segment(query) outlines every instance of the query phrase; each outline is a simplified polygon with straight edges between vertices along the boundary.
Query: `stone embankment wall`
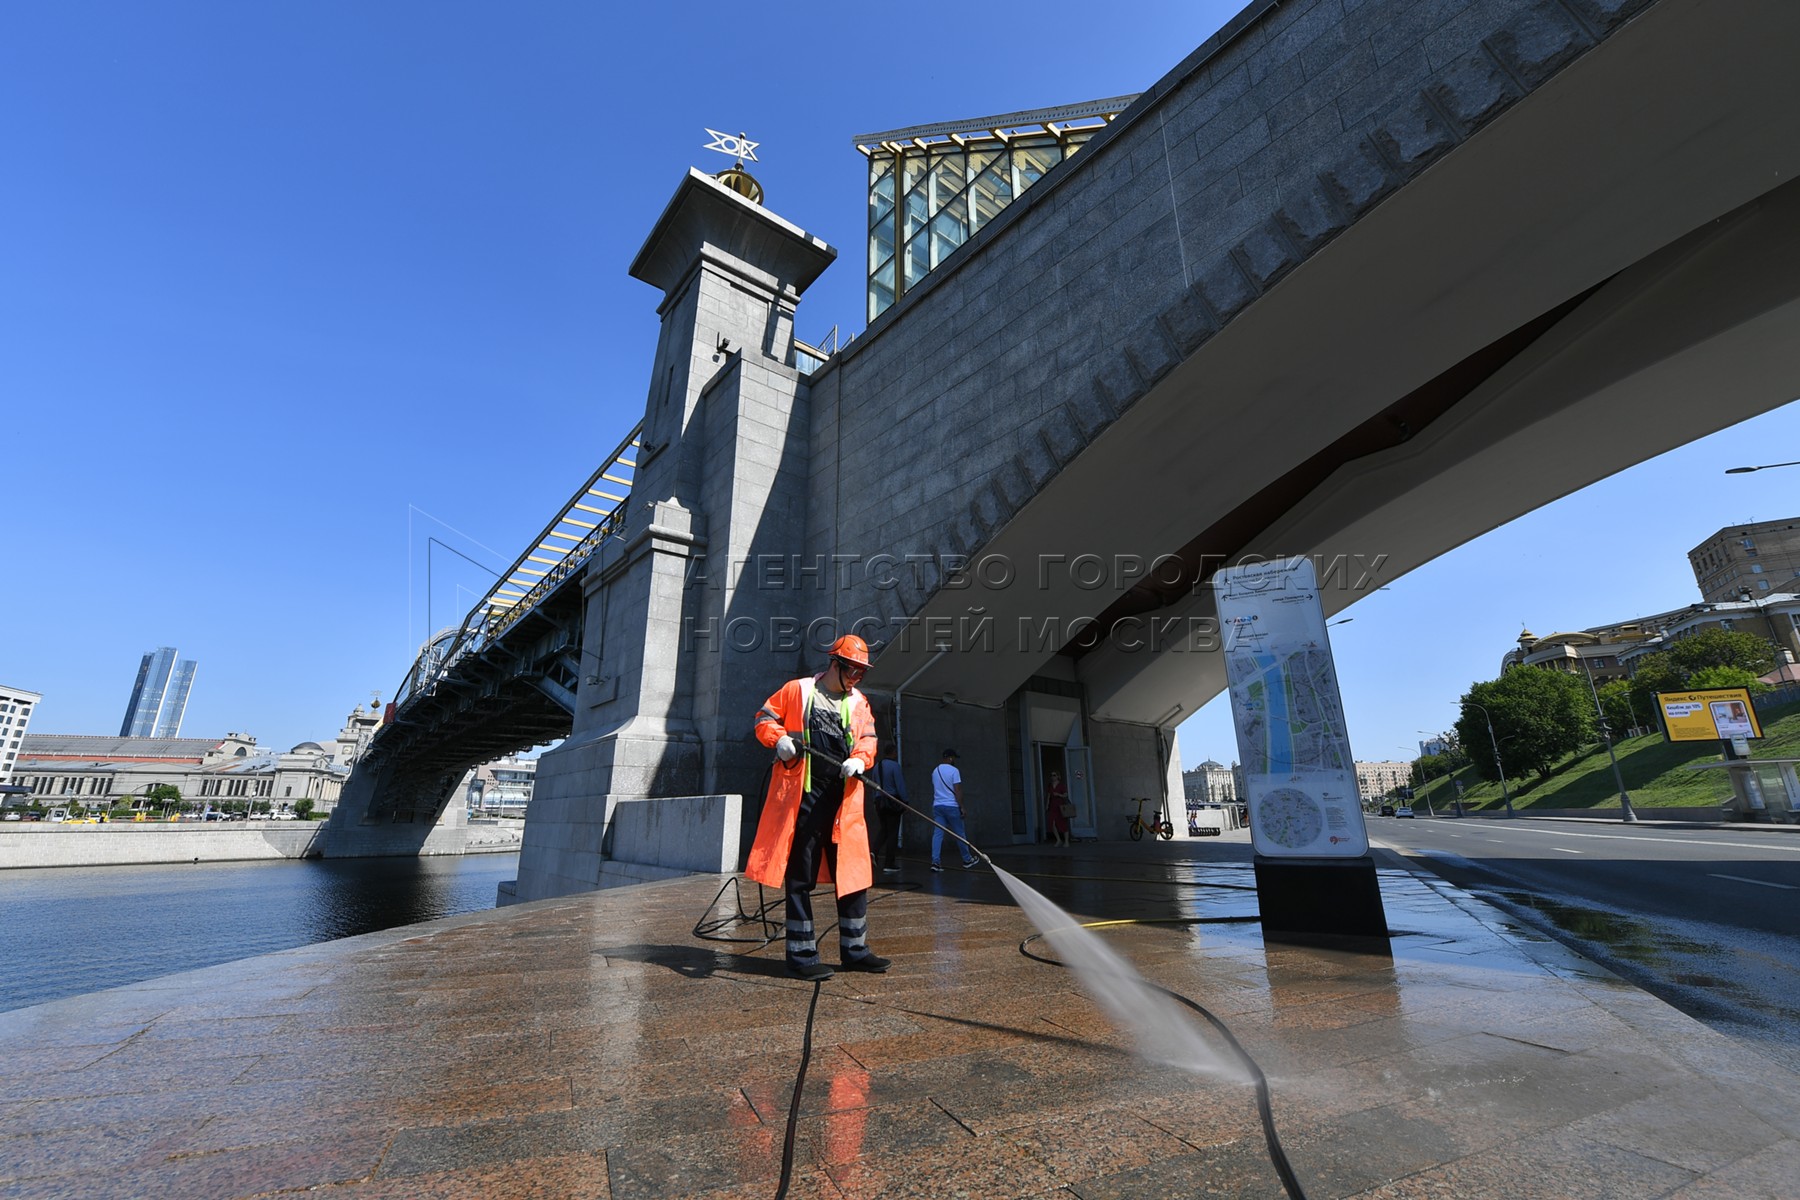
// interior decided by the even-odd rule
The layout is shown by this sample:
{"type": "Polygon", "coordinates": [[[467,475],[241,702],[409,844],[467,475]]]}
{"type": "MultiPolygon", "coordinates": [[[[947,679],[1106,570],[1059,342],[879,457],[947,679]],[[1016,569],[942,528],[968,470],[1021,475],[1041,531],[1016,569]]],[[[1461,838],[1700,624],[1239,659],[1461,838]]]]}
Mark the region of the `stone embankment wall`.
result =
{"type": "MultiPolygon", "coordinates": [[[[16,868],[233,861],[308,857],[323,822],[195,823],[120,823],[102,825],[12,824],[0,829],[0,869],[16,868]]],[[[499,853],[517,851],[520,840],[520,824],[478,825],[433,831],[422,854],[499,853]]]]}

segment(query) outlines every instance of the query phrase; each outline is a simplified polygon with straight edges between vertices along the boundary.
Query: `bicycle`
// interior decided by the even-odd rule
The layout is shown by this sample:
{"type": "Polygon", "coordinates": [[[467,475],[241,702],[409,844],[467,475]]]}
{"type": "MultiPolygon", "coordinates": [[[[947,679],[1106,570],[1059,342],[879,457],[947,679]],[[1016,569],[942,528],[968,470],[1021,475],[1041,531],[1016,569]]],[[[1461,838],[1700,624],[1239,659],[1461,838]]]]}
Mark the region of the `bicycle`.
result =
{"type": "Polygon", "coordinates": [[[1163,819],[1161,808],[1153,809],[1153,817],[1147,822],[1142,817],[1143,806],[1148,802],[1148,798],[1136,798],[1138,809],[1137,813],[1129,818],[1129,833],[1133,841],[1140,841],[1146,831],[1150,832],[1154,838],[1159,836],[1165,840],[1172,840],[1174,833],[1172,822],[1163,819]]]}

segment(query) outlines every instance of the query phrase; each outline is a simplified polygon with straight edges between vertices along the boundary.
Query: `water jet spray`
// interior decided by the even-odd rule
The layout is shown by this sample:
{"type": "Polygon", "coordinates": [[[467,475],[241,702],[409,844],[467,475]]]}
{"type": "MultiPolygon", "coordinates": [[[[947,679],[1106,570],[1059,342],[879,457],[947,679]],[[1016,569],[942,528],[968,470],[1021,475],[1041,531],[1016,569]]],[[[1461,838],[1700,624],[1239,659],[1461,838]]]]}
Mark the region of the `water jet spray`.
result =
{"type": "MultiPolygon", "coordinates": [[[[1190,1072],[1252,1085],[1272,1164],[1290,1200],[1306,1200],[1305,1194],[1286,1157],[1275,1128],[1267,1078],[1221,1020],[1197,1002],[1144,979],[1126,960],[1104,945],[1091,930],[1020,879],[997,866],[986,852],[871,780],[861,776],[864,785],[958,841],[995,874],[1015,902],[1062,958],[1060,964],[1072,970],[1087,992],[1117,1025],[1134,1035],[1142,1058],[1190,1072]],[[1178,1003],[1203,1017],[1226,1041],[1230,1054],[1221,1055],[1175,1010],[1178,1003]],[[1151,1040],[1152,1029],[1168,1044],[1151,1040]]],[[[811,1054],[812,1013],[809,1009],[806,1041],[793,1094],[777,1200],[784,1200],[791,1180],[794,1135],[805,1071],[811,1054]]],[[[841,771],[845,762],[802,744],[803,751],[841,771]]],[[[822,985],[815,981],[812,1005],[815,1011],[822,985]]]]}

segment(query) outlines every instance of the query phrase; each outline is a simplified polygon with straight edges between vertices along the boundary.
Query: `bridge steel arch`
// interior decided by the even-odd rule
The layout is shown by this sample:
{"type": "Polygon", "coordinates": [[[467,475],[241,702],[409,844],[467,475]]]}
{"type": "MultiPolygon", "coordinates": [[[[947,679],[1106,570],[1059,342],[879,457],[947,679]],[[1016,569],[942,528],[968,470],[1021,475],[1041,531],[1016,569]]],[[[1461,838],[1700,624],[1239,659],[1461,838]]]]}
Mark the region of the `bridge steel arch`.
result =
{"type": "Polygon", "coordinates": [[[1789,63],[1800,40],[1800,7],[1780,0],[1301,0],[1251,5],[808,379],[792,369],[793,306],[835,251],[697,172],[685,179],[632,270],[665,293],[645,417],[644,460],[620,542],[586,568],[585,667],[569,740],[541,763],[516,895],[523,900],[596,885],[612,803],[628,797],[757,792],[765,757],[748,737],[755,708],[783,678],[819,660],[807,639],[856,628],[884,643],[867,688],[907,694],[902,748],[918,786],[942,744],[961,749],[977,841],[1027,833],[1032,790],[1020,759],[1039,696],[1074,701],[1101,795],[1095,825],[1122,828],[1125,796],[1166,794],[1174,725],[1222,686],[1219,656],[1183,635],[1210,618],[1209,571],[1244,554],[1346,556],[1332,607],[1526,511],[1659,452],[1790,400],[1800,391],[1799,89],[1789,63]],[[806,565],[772,577],[742,565],[765,559],[806,565]],[[1067,569],[1083,554],[1109,566],[1096,577],[1067,569]],[[1129,565],[1162,561],[1165,577],[1146,580],[1129,565]],[[1163,645],[1143,634],[1149,621],[1170,623],[1163,645]],[[1046,628],[1099,631],[1065,643],[1046,628]]]}

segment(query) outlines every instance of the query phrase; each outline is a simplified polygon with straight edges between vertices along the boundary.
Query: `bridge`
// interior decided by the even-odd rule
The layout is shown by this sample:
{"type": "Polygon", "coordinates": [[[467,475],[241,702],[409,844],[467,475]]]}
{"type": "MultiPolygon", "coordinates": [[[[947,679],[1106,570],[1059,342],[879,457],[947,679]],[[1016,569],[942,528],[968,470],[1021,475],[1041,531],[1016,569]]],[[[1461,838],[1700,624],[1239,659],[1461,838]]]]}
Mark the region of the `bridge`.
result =
{"type": "Polygon", "coordinates": [[[564,737],[569,731],[579,688],[584,609],[579,587],[584,567],[606,540],[617,536],[636,467],[640,428],[634,428],[455,627],[430,637],[397,690],[386,719],[358,762],[320,842],[326,854],[341,856],[418,853],[444,813],[453,788],[467,770],[482,763],[564,737]]]}
{"type": "Polygon", "coordinates": [[[1079,828],[1122,828],[1124,796],[1164,794],[1176,765],[1173,727],[1223,686],[1208,579],[1219,565],[1251,555],[1316,555],[1337,581],[1331,608],[1567,491],[1794,398],[1800,377],[1800,92],[1788,63],[1800,39],[1800,7],[1777,0],[1371,0],[1253,3],[813,371],[803,374],[792,331],[796,305],[836,251],[699,171],[682,180],[630,271],[661,291],[661,321],[628,504],[515,633],[450,645],[385,731],[363,818],[346,819],[344,846],[434,812],[433,774],[501,743],[514,704],[568,734],[541,762],[516,893],[521,900],[597,886],[619,804],[757,795],[767,756],[748,737],[755,707],[838,631],[863,631],[882,646],[866,685],[918,784],[943,744],[961,749],[976,841],[1033,837],[1039,773],[1054,761],[1084,774],[1079,828]]]}

